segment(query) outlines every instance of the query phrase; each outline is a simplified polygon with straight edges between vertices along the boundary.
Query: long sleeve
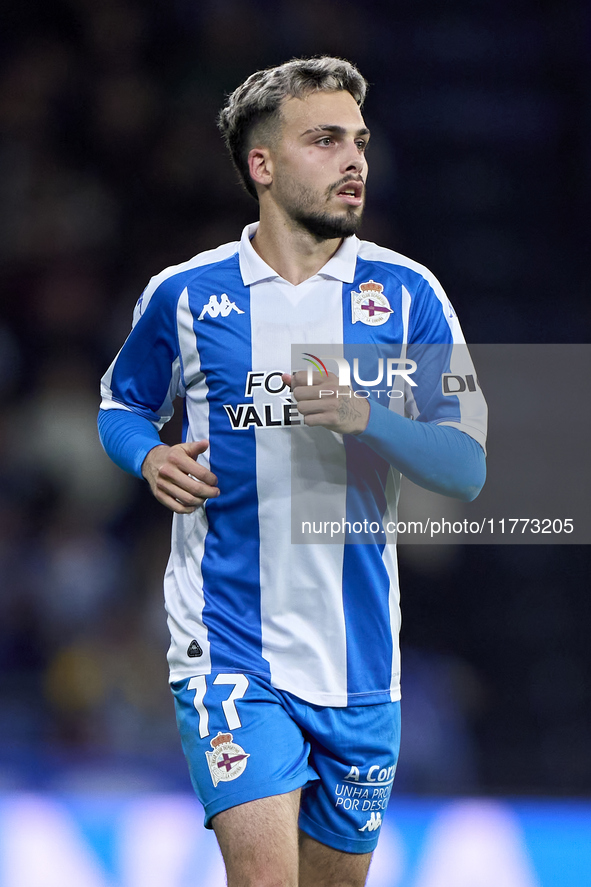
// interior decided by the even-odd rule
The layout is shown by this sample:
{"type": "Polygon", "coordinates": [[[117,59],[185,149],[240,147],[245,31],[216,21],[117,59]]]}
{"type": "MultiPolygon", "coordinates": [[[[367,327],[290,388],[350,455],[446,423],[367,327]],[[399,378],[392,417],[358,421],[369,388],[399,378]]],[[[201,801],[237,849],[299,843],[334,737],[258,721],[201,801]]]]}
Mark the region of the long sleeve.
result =
{"type": "Polygon", "coordinates": [[[399,415],[372,401],[369,421],[365,431],[356,436],[358,440],[365,443],[413,482],[429,490],[466,501],[472,501],[480,491],[486,478],[486,465],[484,452],[480,444],[469,435],[448,425],[415,421],[399,415]]]}
{"type": "Polygon", "coordinates": [[[119,467],[137,477],[142,479],[141,467],[148,452],[161,443],[157,430],[149,420],[128,410],[116,409],[105,410],[101,409],[98,416],[98,426],[101,442],[107,454],[119,467]]]}

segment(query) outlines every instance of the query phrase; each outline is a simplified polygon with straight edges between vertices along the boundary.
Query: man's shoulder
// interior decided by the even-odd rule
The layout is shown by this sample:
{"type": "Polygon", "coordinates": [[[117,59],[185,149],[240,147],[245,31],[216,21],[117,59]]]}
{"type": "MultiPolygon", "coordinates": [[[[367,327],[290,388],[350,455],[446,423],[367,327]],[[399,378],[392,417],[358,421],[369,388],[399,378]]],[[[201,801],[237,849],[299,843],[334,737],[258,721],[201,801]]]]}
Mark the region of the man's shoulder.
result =
{"type": "Polygon", "coordinates": [[[153,277],[150,282],[157,287],[165,281],[181,276],[183,279],[198,276],[213,265],[218,265],[238,255],[239,241],[233,241],[212,249],[201,252],[184,262],[175,265],[169,266],[153,277]]]}
{"type": "Polygon", "coordinates": [[[359,241],[358,257],[360,261],[378,264],[399,278],[404,285],[414,284],[413,288],[417,287],[425,280],[438,295],[443,292],[442,286],[434,274],[424,265],[396,251],[368,241],[359,241]]]}
{"type": "Polygon", "coordinates": [[[239,241],[233,241],[212,249],[201,252],[185,262],[169,266],[151,278],[142,295],[136,307],[142,315],[156,292],[168,302],[169,298],[177,299],[185,287],[214,266],[219,266],[226,262],[231,262],[234,257],[238,258],[239,241]]]}

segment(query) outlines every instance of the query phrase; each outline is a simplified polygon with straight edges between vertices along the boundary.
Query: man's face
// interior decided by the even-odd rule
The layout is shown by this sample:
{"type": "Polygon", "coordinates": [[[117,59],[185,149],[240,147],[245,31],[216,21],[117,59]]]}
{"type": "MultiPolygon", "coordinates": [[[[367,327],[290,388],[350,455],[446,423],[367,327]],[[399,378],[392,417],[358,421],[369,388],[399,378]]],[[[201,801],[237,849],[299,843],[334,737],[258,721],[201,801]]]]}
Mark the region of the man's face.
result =
{"type": "Polygon", "coordinates": [[[360,225],[365,201],[365,184],[367,176],[367,163],[365,155],[369,134],[357,103],[347,91],[310,93],[305,99],[291,98],[285,101],[281,110],[282,120],[279,141],[272,151],[273,177],[270,192],[275,202],[295,224],[322,240],[349,236],[357,231],[360,225]]]}

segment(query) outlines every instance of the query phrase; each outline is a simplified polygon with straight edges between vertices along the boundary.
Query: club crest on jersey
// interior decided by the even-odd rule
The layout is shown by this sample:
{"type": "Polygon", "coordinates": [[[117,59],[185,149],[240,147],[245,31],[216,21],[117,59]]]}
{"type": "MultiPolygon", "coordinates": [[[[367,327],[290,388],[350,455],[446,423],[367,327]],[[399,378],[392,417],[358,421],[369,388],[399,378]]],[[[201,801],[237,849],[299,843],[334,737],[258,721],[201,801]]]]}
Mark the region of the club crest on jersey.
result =
{"type": "Polygon", "coordinates": [[[367,325],[377,326],[386,323],[393,312],[387,298],[383,292],[385,286],[371,279],[367,282],[363,283],[359,286],[360,292],[351,291],[352,324],[359,321],[367,325]]]}
{"type": "Polygon", "coordinates": [[[218,302],[218,296],[215,294],[211,295],[208,302],[204,305],[200,314],[197,320],[201,321],[208,315],[213,318],[217,318],[220,315],[225,318],[233,311],[239,314],[244,314],[243,310],[239,309],[234,301],[230,301],[227,294],[223,293],[218,302]]]}
{"type": "Polygon", "coordinates": [[[217,736],[209,742],[214,752],[205,752],[214,787],[221,781],[231,781],[239,777],[245,771],[249,754],[244,752],[241,746],[233,742],[233,734],[218,732],[217,736]]]}

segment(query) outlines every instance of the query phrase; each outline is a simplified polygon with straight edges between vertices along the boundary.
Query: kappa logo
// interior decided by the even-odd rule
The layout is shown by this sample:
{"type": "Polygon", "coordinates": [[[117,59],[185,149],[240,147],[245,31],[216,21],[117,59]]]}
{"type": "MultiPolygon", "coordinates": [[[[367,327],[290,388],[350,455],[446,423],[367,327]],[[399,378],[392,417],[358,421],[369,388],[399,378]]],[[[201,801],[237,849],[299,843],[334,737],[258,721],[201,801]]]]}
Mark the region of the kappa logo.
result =
{"type": "Polygon", "coordinates": [[[249,756],[240,745],[234,743],[232,733],[219,733],[210,742],[214,752],[205,752],[214,787],[221,781],[231,781],[239,777],[245,770],[249,756]]]}
{"type": "Polygon", "coordinates": [[[204,306],[198,318],[200,322],[208,315],[213,318],[217,318],[218,316],[227,317],[233,311],[239,314],[245,314],[243,310],[239,309],[234,301],[230,301],[227,294],[223,292],[219,302],[216,294],[211,295],[208,302],[204,306]]]}
{"type": "Polygon", "coordinates": [[[376,813],[372,812],[369,819],[362,828],[357,829],[362,832],[367,830],[367,831],[371,832],[379,829],[382,824],[382,820],[381,813],[376,813]]]}
{"type": "Polygon", "coordinates": [[[359,321],[367,325],[377,326],[386,323],[393,312],[387,298],[383,293],[384,289],[383,285],[371,279],[359,286],[360,292],[351,291],[352,324],[359,321]]]}

